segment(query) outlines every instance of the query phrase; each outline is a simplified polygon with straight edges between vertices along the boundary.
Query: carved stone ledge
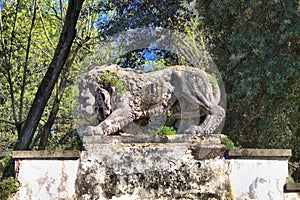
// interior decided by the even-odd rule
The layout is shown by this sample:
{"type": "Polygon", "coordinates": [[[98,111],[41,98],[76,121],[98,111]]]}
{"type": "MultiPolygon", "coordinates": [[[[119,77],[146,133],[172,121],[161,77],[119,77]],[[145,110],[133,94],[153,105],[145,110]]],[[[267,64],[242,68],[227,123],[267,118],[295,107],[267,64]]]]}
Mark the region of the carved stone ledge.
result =
{"type": "Polygon", "coordinates": [[[13,155],[12,155],[14,159],[60,159],[65,160],[63,159],[70,160],[75,159],[73,160],[79,159],[81,151],[71,150],[65,150],[61,151],[53,150],[45,150],[43,151],[13,151],[13,155]]]}
{"type": "Polygon", "coordinates": [[[113,136],[98,135],[84,136],[83,140],[83,144],[87,145],[92,144],[109,144],[109,143],[113,144],[120,143],[126,143],[124,144],[131,143],[190,143],[194,140],[193,139],[192,135],[182,134],[180,135],[166,135],[162,136],[156,135],[111,135],[113,136]]]}
{"type": "Polygon", "coordinates": [[[284,190],[284,191],[288,193],[291,192],[298,192],[299,194],[300,190],[300,183],[286,183],[284,190]]]}
{"type": "Polygon", "coordinates": [[[264,158],[269,159],[276,158],[289,158],[292,154],[292,153],[291,149],[248,149],[244,148],[246,149],[240,149],[230,150],[228,153],[228,157],[232,159],[237,158],[250,158],[248,159],[255,158],[260,158],[260,159],[264,158]]]}

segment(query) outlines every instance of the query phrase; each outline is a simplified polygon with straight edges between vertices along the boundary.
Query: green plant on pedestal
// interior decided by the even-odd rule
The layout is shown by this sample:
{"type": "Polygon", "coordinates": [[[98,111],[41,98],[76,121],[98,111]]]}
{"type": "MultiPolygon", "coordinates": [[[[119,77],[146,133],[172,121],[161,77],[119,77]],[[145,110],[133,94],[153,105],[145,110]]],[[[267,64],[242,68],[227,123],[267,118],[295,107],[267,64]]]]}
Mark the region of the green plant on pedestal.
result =
{"type": "Polygon", "coordinates": [[[163,126],[158,128],[157,129],[156,134],[159,135],[175,135],[177,134],[176,130],[172,127],[168,126],[163,126]]]}

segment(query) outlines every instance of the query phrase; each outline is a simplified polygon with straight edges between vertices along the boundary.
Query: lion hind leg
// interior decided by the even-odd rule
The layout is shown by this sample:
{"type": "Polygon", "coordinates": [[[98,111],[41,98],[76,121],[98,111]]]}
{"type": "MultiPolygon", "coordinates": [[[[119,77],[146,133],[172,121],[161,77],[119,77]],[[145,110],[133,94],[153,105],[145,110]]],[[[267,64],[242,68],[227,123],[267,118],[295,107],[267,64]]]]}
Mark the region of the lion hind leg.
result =
{"type": "Polygon", "coordinates": [[[225,116],[225,110],[221,107],[217,105],[214,105],[209,111],[205,119],[199,126],[193,125],[186,130],[185,133],[197,135],[209,135],[215,133],[216,133],[216,131],[223,121],[223,120],[225,116]]]}

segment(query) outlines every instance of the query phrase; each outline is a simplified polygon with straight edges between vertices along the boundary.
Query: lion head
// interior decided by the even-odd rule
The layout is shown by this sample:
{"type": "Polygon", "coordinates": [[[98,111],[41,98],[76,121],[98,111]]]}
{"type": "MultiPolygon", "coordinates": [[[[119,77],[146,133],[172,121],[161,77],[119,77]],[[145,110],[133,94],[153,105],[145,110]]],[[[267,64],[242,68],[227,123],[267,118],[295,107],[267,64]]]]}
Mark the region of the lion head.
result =
{"type": "Polygon", "coordinates": [[[78,85],[79,91],[79,99],[80,111],[84,114],[90,116],[96,115],[98,120],[102,121],[109,116],[112,111],[111,100],[111,96],[114,89],[113,87],[106,83],[104,84],[99,82],[99,77],[104,73],[108,71],[108,69],[103,67],[96,67],[83,76],[80,81],[78,85]]]}

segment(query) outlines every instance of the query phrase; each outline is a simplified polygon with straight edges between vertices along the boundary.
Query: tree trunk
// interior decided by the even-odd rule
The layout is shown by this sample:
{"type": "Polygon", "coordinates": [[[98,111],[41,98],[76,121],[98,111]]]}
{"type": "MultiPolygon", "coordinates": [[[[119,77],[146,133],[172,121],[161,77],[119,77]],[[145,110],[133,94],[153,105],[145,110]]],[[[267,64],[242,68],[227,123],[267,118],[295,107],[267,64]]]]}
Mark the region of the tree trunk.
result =
{"type": "Polygon", "coordinates": [[[60,73],[67,59],[74,39],[76,35],[76,25],[82,5],[85,0],[69,0],[69,4],[63,29],[51,63],[48,68],[46,73],[39,87],[34,100],[29,111],[26,121],[22,129],[20,137],[19,137],[14,150],[21,150],[28,149],[41,117],[45,107],[51,95],[53,89],[58,79],[60,73]]]}
{"type": "Polygon", "coordinates": [[[70,71],[73,63],[75,59],[82,47],[84,47],[86,44],[90,39],[90,37],[86,37],[82,42],[78,44],[76,48],[72,51],[71,52],[67,61],[66,60],[65,66],[61,74],[61,81],[58,87],[58,90],[55,97],[48,119],[43,128],[41,131],[40,138],[39,149],[45,149],[48,142],[49,135],[58,113],[59,109],[60,103],[62,99],[64,92],[68,86],[68,81],[70,81],[70,71]]]}
{"type": "Polygon", "coordinates": [[[59,106],[64,92],[66,88],[66,85],[62,83],[59,86],[56,97],[55,98],[52,108],[47,121],[42,130],[41,131],[39,147],[39,149],[45,149],[45,148],[47,144],[49,135],[52,127],[55,121],[57,114],[59,110],[59,106]]]}

